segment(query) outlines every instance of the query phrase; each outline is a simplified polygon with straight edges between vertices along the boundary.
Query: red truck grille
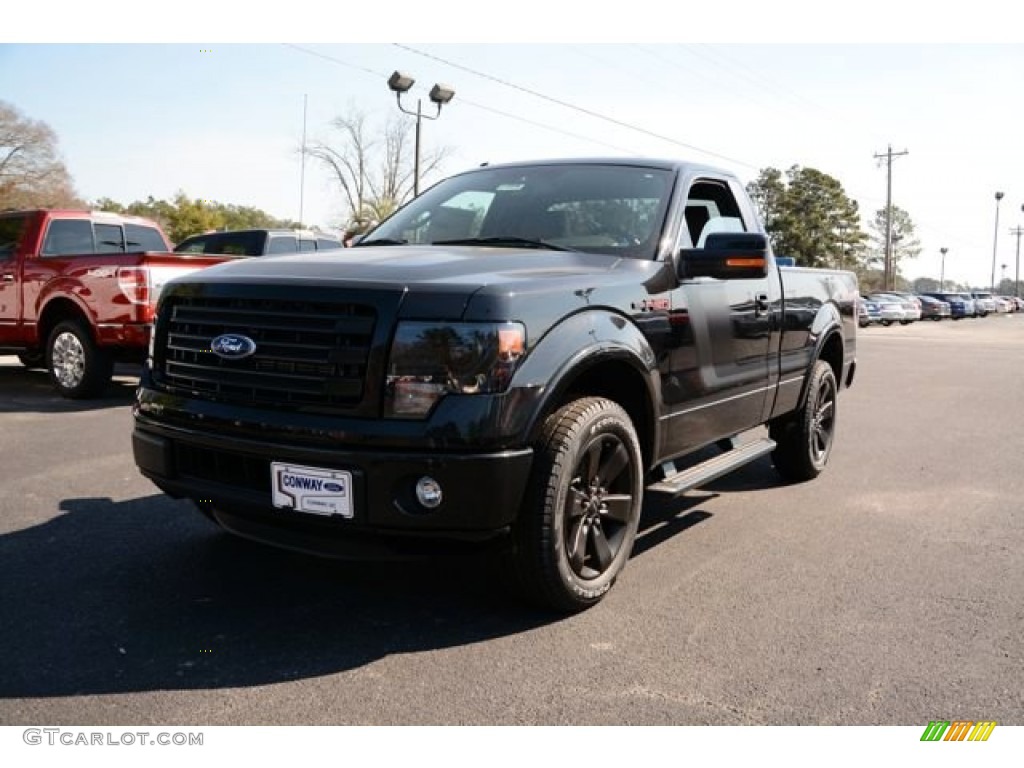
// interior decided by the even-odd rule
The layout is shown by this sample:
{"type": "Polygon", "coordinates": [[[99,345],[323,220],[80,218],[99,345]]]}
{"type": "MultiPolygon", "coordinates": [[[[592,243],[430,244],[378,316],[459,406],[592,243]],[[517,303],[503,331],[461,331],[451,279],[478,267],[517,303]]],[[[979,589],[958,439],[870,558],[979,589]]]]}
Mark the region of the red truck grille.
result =
{"type": "Polygon", "coordinates": [[[158,323],[155,372],[160,383],[169,391],[244,405],[344,409],[358,405],[363,400],[367,367],[376,318],[374,307],[355,304],[251,298],[195,297],[175,296],[162,311],[165,321],[158,323]],[[213,340],[223,335],[241,335],[255,343],[255,351],[247,356],[230,359],[214,353],[211,348],[213,340]]]}

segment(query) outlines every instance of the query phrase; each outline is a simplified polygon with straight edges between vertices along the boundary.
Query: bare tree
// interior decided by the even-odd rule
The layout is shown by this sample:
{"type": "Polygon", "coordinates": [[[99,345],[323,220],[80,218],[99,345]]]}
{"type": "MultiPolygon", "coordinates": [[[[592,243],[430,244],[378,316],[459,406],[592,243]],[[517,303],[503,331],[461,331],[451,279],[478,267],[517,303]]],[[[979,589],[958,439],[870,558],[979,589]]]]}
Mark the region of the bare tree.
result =
{"type": "MultiPolygon", "coordinates": [[[[323,163],[331,172],[341,188],[346,202],[347,230],[362,232],[391,213],[412,196],[414,185],[414,149],[411,134],[415,126],[412,122],[397,116],[390,117],[379,133],[368,126],[365,114],[350,109],[349,113],[333,118],[331,125],[337,135],[335,141],[316,141],[306,148],[307,154],[323,163]]],[[[439,169],[441,163],[450,153],[450,147],[440,147],[421,157],[421,176],[425,177],[439,169]]]]}
{"type": "Polygon", "coordinates": [[[83,205],[73,189],[71,177],[58,155],[56,134],[46,123],[25,117],[9,103],[0,101],[0,208],[67,207],[83,205]]]}

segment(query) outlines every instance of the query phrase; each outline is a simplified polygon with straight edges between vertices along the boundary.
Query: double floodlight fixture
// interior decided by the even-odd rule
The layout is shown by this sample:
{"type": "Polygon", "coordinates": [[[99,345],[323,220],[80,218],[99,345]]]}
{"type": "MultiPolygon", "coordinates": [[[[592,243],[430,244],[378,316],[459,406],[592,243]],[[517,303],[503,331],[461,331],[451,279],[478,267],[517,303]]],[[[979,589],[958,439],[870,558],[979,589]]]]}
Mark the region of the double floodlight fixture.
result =
{"type": "Polygon", "coordinates": [[[417,98],[415,112],[402,105],[402,95],[408,93],[417,81],[407,73],[396,70],[388,79],[388,88],[396,94],[396,100],[399,110],[416,118],[415,133],[414,195],[419,195],[420,165],[421,125],[423,118],[430,120],[436,120],[440,115],[443,105],[448,104],[453,99],[455,92],[453,88],[436,82],[429,92],[429,99],[436,107],[436,112],[432,115],[422,113],[422,100],[417,98]]]}
{"type": "MultiPolygon", "coordinates": [[[[407,73],[395,70],[388,80],[388,86],[400,98],[402,94],[409,92],[415,83],[415,79],[407,73]]],[[[455,95],[454,89],[450,86],[436,82],[429,92],[429,100],[439,107],[449,103],[455,95]]]]}
{"type": "MultiPolygon", "coordinates": [[[[387,80],[387,86],[400,98],[402,93],[408,93],[416,83],[416,79],[407,72],[400,72],[396,69],[387,80]]],[[[445,104],[455,98],[455,90],[452,86],[441,83],[434,83],[434,87],[430,89],[430,100],[437,104],[438,111],[444,103],[445,104]]]]}

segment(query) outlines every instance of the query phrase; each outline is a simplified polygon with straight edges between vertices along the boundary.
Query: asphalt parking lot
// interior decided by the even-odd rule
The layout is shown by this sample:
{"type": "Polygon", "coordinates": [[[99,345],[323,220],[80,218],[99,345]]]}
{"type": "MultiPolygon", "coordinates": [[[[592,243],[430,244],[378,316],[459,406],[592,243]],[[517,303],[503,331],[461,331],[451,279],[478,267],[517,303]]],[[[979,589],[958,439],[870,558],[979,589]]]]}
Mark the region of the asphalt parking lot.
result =
{"type": "Polygon", "coordinates": [[[124,369],[107,399],[83,404],[54,396],[43,373],[24,371],[13,357],[0,359],[0,724],[867,724],[924,725],[935,718],[1024,722],[1024,315],[861,330],[857,382],[841,396],[838,441],[827,472],[809,485],[782,486],[767,459],[671,502],[649,500],[632,560],[608,599],[583,615],[558,620],[508,601],[475,557],[396,564],[327,562],[266,548],[221,535],[186,503],[165,498],[136,472],[130,453],[131,369],[124,369]]]}

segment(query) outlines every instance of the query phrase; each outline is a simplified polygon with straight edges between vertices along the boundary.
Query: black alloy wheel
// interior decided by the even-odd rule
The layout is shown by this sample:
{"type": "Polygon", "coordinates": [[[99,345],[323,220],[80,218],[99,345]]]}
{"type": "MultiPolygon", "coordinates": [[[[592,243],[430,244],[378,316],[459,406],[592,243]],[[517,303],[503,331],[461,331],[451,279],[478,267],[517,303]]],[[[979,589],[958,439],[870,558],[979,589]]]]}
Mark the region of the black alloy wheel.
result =
{"type": "Polygon", "coordinates": [[[837,419],[838,387],[836,377],[830,365],[820,360],[815,363],[807,385],[807,392],[803,405],[797,410],[769,424],[769,434],[777,444],[771,456],[778,472],[786,479],[795,483],[816,478],[826,466],[833,446],[837,419]]]}
{"type": "Polygon", "coordinates": [[[643,463],[635,428],[626,413],[617,403],[601,397],[586,397],[567,403],[546,418],[534,442],[534,464],[518,518],[513,528],[508,572],[519,592],[532,602],[560,612],[577,612],[598,603],[613,585],[630,556],[639,521],[643,492],[643,463]]]}

